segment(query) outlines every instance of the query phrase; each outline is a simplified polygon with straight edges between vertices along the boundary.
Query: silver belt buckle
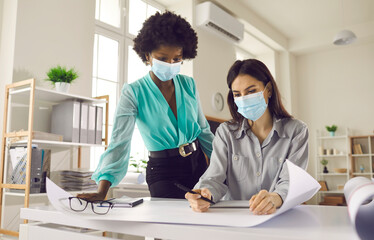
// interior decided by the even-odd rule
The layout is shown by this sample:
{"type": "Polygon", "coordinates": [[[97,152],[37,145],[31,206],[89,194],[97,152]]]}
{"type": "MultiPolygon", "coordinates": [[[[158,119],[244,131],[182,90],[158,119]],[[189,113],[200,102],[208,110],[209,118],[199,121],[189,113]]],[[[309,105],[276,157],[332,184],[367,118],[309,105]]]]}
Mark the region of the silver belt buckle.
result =
{"type": "Polygon", "coordinates": [[[186,157],[192,154],[192,150],[191,152],[186,154],[184,147],[189,145],[189,143],[186,143],[179,146],[179,152],[182,157],[186,157]]]}

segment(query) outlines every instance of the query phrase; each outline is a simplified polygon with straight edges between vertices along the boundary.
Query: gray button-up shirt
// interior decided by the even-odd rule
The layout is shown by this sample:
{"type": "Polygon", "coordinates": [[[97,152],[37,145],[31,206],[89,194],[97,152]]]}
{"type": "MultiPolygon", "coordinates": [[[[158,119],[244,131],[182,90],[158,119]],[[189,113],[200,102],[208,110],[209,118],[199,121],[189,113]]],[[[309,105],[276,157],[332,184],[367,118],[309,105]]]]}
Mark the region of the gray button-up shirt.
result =
{"type": "Polygon", "coordinates": [[[273,127],[266,139],[260,144],[259,140],[251,130],[247,120],[241,126],[225,122],[218,127],[213,143],[213,151],[210,164],[207,170],[201,177],[194,189],[207,188],[212,192],[213,199],[217,200],[222,198],[225,200],[248,200],[262,189],[278,193],[284,201],[288,191],[289,176],[287,168],[285,164],[285,159],[289,160],[301,168],[306,169],[308,161],[308,129],[305,123],[295,119],[273,119],[273,127]]]}

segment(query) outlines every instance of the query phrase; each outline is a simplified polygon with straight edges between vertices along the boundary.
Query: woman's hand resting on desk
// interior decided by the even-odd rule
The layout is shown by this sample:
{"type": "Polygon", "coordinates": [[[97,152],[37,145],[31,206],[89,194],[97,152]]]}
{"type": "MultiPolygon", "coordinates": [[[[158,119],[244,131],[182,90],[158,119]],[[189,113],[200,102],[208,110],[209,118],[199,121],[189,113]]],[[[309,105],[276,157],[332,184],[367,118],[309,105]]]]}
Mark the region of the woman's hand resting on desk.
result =
{"type": "Polygon", "coordinates": [[[90,202],[97,201],[103,201],[105,199],[106,195],[107,194],[103,194],[98,192],[96,193],[85,193],[77,194],[76,198],[77,197],[83,199],[87,201],[92,201],[90,202]]]}
{"type": "Polygon", "coordinates": [[[202,189],[193,189],[193,191],[198,193],[200,194],[193,194],[188,192],[185,194],[185,198],[188,200],[193,211],[198,212],[205,212],[209,209],[210,205],[210,203],[204,200],[200,199],[201,196],[211,199],[211,193],[208,189],[204,188],[202,189]]]}
{"type": "Polygon", "coordinates": [[[101,201],[105,200],[105,198],[109,189],[112,183],[106,180],[102,180],[99,182],[98,191],[95,193],[86,193],[78,194],[76,197],[83,199],[87,201],[101,201]]]}
{"type": "Polygon", "coordinates": [[[277,208],[281,206],[283,202],[281,198],[278,194],[273,192],[269,192],[265,190],[261,190],[258,194],[254,195],[253,195],[249,201],[250,208],[249,208],[254,214],[258,215],[262,215],[271,214],[275,212],[277,208]]]}

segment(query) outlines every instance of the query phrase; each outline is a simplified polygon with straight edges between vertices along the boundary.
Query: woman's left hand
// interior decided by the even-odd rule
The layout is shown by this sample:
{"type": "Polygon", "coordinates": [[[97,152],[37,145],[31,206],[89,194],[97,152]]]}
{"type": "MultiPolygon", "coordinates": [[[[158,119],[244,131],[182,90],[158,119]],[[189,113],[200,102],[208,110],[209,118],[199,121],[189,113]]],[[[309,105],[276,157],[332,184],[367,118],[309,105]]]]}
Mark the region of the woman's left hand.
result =
{"type": "Polygon", "coordinates": [[[249,201],[250,208],[249,208],[254,214],[258,215],[271,214],[275,212],[277,207],[280,207],[282,204],[282,200],[280,196],[276,193],[272,192],[270,193],[266,190],[262,190],[257,194],[252,196],[250,200],[249,201]]]}

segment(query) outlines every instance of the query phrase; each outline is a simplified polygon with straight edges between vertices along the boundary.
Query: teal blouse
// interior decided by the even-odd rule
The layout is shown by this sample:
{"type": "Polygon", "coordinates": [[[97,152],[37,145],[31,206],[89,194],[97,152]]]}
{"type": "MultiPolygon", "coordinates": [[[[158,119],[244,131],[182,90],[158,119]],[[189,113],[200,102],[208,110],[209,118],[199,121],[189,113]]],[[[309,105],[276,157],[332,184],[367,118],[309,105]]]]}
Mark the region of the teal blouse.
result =
{"type": "Polygon", "coordinates": [[[193,78],[182,75],[177,75],[173,80],[175,88],[175,92],[177,109],[177,119],[159,89],[148,74],[136,82],[129,84],[125,84],[122,89],[120,99],[116,109],[112,135],[110,143],[106,151],[102,154],[97,168],[92,177],[97,183],[101,180],[109,180],[114,187],[120,182],[127,172],[130,152],[131,139],[136,122],[141,135],[148,150],[153,151],[176,148],[185,143],[192,143],[197,137],[205,154],[210,158],[212,151],[212,142],[214,136],[211,131],[208,123],[202,111],[198,94],[193,78]]]}

